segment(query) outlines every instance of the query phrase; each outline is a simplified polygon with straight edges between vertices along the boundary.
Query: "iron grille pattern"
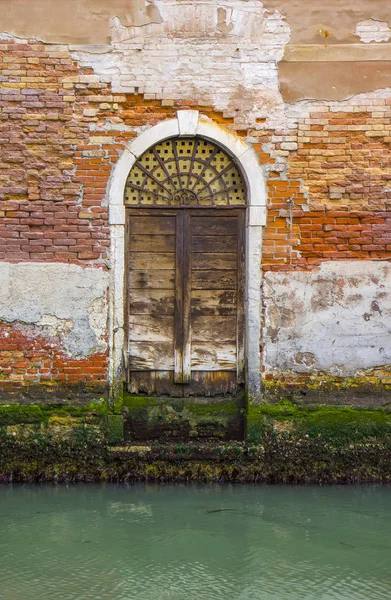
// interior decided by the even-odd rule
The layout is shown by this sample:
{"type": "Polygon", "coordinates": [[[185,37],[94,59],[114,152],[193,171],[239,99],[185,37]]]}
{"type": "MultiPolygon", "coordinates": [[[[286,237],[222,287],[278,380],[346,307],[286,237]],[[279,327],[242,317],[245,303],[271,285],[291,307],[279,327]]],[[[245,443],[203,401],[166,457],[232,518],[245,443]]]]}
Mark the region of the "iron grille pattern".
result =
{"type": "Polygon", "coordinates": [[[171,138],[150,148],[136,161],[129,174],[125,188],[124,200],[126,205],[137,206],[173,206],[177,207],[186,206],[242,206],[246,204],[246,188],[242,175],[231,157],[220,147],[209,141],[196,137],[194,138],[171,138]]]}

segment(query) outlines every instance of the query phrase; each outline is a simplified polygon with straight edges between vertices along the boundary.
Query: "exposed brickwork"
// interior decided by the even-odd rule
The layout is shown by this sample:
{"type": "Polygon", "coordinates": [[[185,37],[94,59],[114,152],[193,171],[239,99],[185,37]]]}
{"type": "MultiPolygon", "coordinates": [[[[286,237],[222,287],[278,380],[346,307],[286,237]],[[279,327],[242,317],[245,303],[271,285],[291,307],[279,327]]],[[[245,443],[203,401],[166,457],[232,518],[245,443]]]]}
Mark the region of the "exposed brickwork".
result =
{"type": "Polygon", "coordinates": [[[296,129],[285,132],[273,132],[274,153],[287,156],[288,180],[270,178],[269,183],[269,201],[268,224],[265,234],[263,261],[265,269],[308,268],[325,260],[361,260],[391,258],[391,150],[391,99],[378,98],[373,106],[346,107],[336,112],[334,106],[323,107],[323,112],[316,111],[298,119],[296,129]]]}
{"type": "MultiPolygon", "coordinates": [[[[1,114],[2,164],[0,258],[8,260],[37,260],[71,262],[101,261],[107,258],[108,239],[107,208],[102,204],[112,167],[129,139],[135,137],[139,128],[174,116],[177,108],[196,107],[196,102],[148,100],[137,94],[112,94],[109,84],[103,82],[89,69],[80,69],[68,52],[36,43],[22,44],[2,40],[0,44],[2,64],[1,114]]],[[[390,182],[391,100],[378,99],[376,106],[335,111],[325,107],[298,119],[296,128],[285,131],[259,132],[259,143],[253,143],[262,163],[271,166],[276,161],[263,151],[261,142],[272,142],[272,156],[287,156],[289,180],[281,179],[278,172],[273,173],[269,185],[270,207],[264,249],[264,266],[309,265],[320,260],[340,259],[383,258],[390,253],[390,182]],[[303,205],[309,212],[300,211],[303,205]]],[[[210,118],[246,135],[246,128],[240,129],[232,117],[225,118],[212,107],[204,106],[198,108],[210,118]]]]}
{"type": "MultiPolygon", "coordinates": [[[[271,203],[268,214],[268,226],[265,233],[263,253],[263,265],[265,270],[288,270],[294,268],[310,268],[324,261],[335,260],[356,260],[391,259],[391,211],[372,212],[352,210],[336,210],[326,207],[322,209],[306,211],[294,209],[294,203],[271,203]]],[[[293,191],[292,200],[297,197],[293,191]]]]}
{"type": "Polygon", "coordinates": [[[339,204],[347,208],[371,211],[391,209],[391,169],[390,165],[391,121],[391,98],[378,98],[372,106],[357,105],[353,113],[351,105],[337,111],[335,106],[321,108],[325,112],[314,112],[298,120],[297,129],[297,149],[289,159],[289,177],[303,181],[303,188],[308,194],[313,205],[328,203],[339,204]]]}
{"type": "MultiPolygon", "coordinates": [[[[95,172],[89,177],[95,188],[95,197],[83,196],[83,176],[77,177],[76,148],[89,144],[89,123],[82,115],[87,106],[100,107],[110,92],[106,84],[96,82],[94,76],[78,69],[68,52],[48,51],[42,43],[22,44],[0,39],[1,79],[0,101],[1,165],[0,258],[8,260],[49,260],[74,262],[105,258],[108,244],[107,211],[101,204],[108,174],[97,176],[95,172]],[[73,78],[86,83],[70,83],[73,78]],[[88,90],[88,99],[82,93],[88,90]]],[[[90,166],[92,172],[94,167],[92,159],[90,166]]]]}
{"type": "Polygon", "coordinates": [[[76,385],[81,383],[87,386],[90,393],[95,388],[104,388],[106,384],[108,359],[106,353],[99,353],[83,358],[73,358],[65,353],[62,349],[58,339],[54,337],[49,338],[38,334],[34,326],[0,323],[0,399],[22,391],[24,387],[36,384],[42,384],[50,389],[55,383],[71,389],[76,385]]]}

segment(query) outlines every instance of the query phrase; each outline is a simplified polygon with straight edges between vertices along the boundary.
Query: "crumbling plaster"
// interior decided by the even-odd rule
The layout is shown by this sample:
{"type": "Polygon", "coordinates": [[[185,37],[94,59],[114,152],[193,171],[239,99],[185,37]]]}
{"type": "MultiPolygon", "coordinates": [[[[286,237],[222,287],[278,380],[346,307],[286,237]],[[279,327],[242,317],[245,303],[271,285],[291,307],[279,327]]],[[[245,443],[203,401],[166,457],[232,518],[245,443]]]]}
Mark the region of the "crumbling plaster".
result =
{"type": "MultiPolygon", "coordinates": [[[[161,23],[164,19],[164,0],[72,0],[72,10],[68,0],[11,0],[0,0],[1,18],[0,29],[20,37],[35,37],[47,42],[77,44],[104,44],[110,41],[110,19],[117,17],[125,27],[143,27],[161,23]]],[[[312,44],[317,43],[324,45],[325,41],[324,32],[328,32],[327,43],[349,43],[357,41],[355,27],[358,22],[373,19],[380,21],[388,21],[390,16],[388,1],[359,0],[348,0],[344,2],[337,0],[313,0],[309,2],[302,0],[269,0],[250,2],[243,0],[235,3],[245,9],[253,4],[266,11],[273,12],[277,9],[285,16],[292,30],[291,44],[312,44]]],[[[232,33],[230,20],[224,19],[224,12],[231,9],[231,1],[215,1],[216,11],[215,22],[223,33],[232,33]]],[[[209,4],[208,0],[175,0],[177,16],[182,10],[191,11],[197,16],[196,10],[202,10],[209,4]]],[[[188,22],[187,31],[191,31],[191,22],[188,22]]]]}
{"type": "Polygon", "coordinates": [[[163,20],[144,27],[127,27],[118,16],[111,20],[111,45],[96,52],[89,48],[73,48],[73,57],[83,65],[90,66],[103,81],[110,81],[113,91],[121,93],[142,93],[148,99],[195,101],[200,105],[213,105],[218,110],[226,111],[226,116],[235,118],[236,124],[256,124],[257,120],[268,117],[269,122],[278,125],[281,100],[279,95],[277,62],[281,59],[290,35],[290,27],[279,12],[265,13],[262,4],[257,0],[245,2],[241,0],[190,2],[178,3],[172,0],[162,0],[156,3],[163,20]]]}
{"type": "Polygon", "coordinates": [[[83,268],[77,265],[53,263],[13,263],[0,262],[0,320],[12,323],[35,324],[37,332],[49,337],[58,337],[65,352],[75,357],[80,357],[105,350],[107,346],[107,303],[106,299],[109,277],[108,272],[94,268],[83,268]]]}
{"type": "Polygon", "coordinates": [[[355,33],[360,39],[363,43],[378,42],[376,43],[387,42],[391,37],[391,29],[389,23],[386,21],[380,21],[372,18],[362,21],[357,24],[355,33]]]}
{"type": "MultiPolygon", "coordinates": [[[[35,38],[51,43],[66,44],[76,52],[75,57],[87,66],[92,66],[99,76],[113,84],[113,91],[138,92],[161,99],[197,99],[199,103],[213,103],[218,110],[228,111],[240,121],[253,123],[267,115],[270,123],[279,124],[282,99],[290,103],[302,99],[337,100],[388,86],[391,69],[391,44],[383,43],[381,56],[373,52],[371,41],[384,42],[389,12],[386,2],[366,0],[345,2],[316,0],[310,3],[300,0],[145,0],[74,0],[72,11],[67,0],[36,0],[33,4],[28,0],[14,0],[1,14],[0,31],[24,38],[35,38]],[[333,52],[337,46],[340,64],[336,67],[333,52]]],[[[0,7],[8,0],[0,0],[0,7]]]]}
{"type": "Polygon", "coordinates": [[[360,370],[391,364],[391,264],[368,261],[339,261],[324,263],[319,267],[310,271],[288,272],[267,272],[263,280],[263,295],[265,308],[263,340],[264,344],[263,359],[266,373],[293,371],[299,373],[311,373],[322,372],[332,375],[346,377],[354,375],[360,370]]]}

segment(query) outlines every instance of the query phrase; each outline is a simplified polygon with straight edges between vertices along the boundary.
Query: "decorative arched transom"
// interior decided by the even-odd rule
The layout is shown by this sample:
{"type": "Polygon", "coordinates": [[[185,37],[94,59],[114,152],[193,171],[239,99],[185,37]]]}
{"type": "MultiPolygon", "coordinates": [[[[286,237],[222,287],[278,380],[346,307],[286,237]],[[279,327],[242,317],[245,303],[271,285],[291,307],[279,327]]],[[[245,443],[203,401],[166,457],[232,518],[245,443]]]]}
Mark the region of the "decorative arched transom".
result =
{"type": "Polygon", "coordinates": [[[124,193],[124,204],[130,206],[171,206],[179,207],[246,206],[246,188],[243,176],[232,158],[219,146],[208,140],[198,137],[173,137],[152,146],[137,159],[128,176],[124,193]]]}

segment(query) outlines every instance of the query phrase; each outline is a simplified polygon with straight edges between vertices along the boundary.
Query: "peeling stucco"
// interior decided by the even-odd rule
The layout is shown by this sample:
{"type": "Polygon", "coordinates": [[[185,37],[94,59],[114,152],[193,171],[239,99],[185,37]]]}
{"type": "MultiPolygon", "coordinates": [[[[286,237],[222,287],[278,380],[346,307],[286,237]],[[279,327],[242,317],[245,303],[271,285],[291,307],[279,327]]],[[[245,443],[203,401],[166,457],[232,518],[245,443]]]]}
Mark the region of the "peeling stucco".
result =
{"type": "Polygon", "coordinates": [[[366,43],[375,42],[379,43],[382,42],[387,42],[391,37],[391,29],[387,21],[379,21],[371,18],[364,21],[361,21],[357,24],[355,32],[362,42],[366,43]]]}
{"type": "Polygon", "coordinates": [[[279,78],[284,99],[290,102],[300,99],[340,99],[390,85],[387,75],[391,69],[391,48],[387,43],[391,38],[389,3],[369,0],[343,2],[315,0],[309,4],[299,0],[211,0],[179,2],[175,0],[109,0],[74,0],[71,11],[68,0],[37,0],[33,3],[29,0],[0,0],[1,16],[0,31],[22,38],[34,38],[51,43],[66,44],[86,55],[100,55],[100,60],[91,60],[96,72],[112,81],[115,90],[153,94],[163,99],[171,95],[175,100],[178,89],[177,80],[182,79],[182,91],[189,99],[196,90],[204,102],[214,101],[217,108],[235,110],[230,83],[255,93],[262,81],[264,99],[254,98],[254,109],[270,108],[269,91],[278,89],[279,78]],[[373,42],[383,45],[383,57],[378,60],[372,50],[373,42]],[[338,46],[340,69],[333,63],[333,49],[338,46]],[[285,50],[285,56],[278,75],[276,67],[285,50]],[[375,60],[389,61],[382,65],[372,65],[375,60]],[[293,54],[298,64],[290,64],[293,54]],[[304,47],[305,57],[300,58],[304,47]]]}
{"type": "Polygon", "coordinates": [[[355,30],[357,22],[373,18],[380,21],[388,21],[390,17],[390,9],[388,1],[360,0],[346,0],[342,2],[338,0],[313,0],[309,2],[301,0],[264,0],[265,9],[272,10],[278,9],[286,18],[292,29],[291,44],[309,44],[330,45],[338,43],[350,44],[357,41],[355,30]]]}
{"type": "Polygon", "coordinates": [[[301,373],[321,372],[326,374],[346,377],[355,375],[358,371],[391,364],[391,265],[387,263],[364,261],[341,261],[325,263],[315,270],[284,273],[269,272],[265,274],[263,288],[265,307],[264,346],[264,360],[265,372],[290,371],[301,373]]]}
{"type": "Polygon", "coordinates": [[[21,37],[34,38],[53,43],[84,44],[104,44],[110,41],[110,18],[117,17],[126,26],[134,26],[138,27],[161,22],[161,17],[158,8],[154,2],[146,0],[113,0],[109,2],[102,0],[72,0],[72,9],[68,0],[40,0],[32,2],[28,0],[0,0],[1,18],[0,28],[4,31],[21,37]]]}
{"type": "MultiPolygon", "coordinates": [[[[279,102],[277,62],[282,58],[285,46],[290,39],[290,27],[279,11],[265,12],[259,0],[250,0],[244,3],[240,0],[193,2],[179,4],[170,0],[161,0],[158,7],[163,21],[143,27],[126,26],[117,16],[111,20],[111,44],[106,53],[91,54],[87,48],[74,49],[73,56],[83,65],[92,67],[100,78],[111,82],[113,91],[121,93],[143,93],[147,99],[192,100],[196,98],[202,104],[213,104],[217,110],[227,111],[227,116],[234,116],[255,124],[257,119],[266,118],[272,120],[279,102]]],[[[276,115],[275,122],[280,122],[276,115]]]]}
{"type": "Polygon", "coordinates": [[[72,264],[19,263],[15,264],[3,262],[0,265],[0,320],[12,323],[35,324],[39,333],[49,337],[57,337],[64,350],[74,357],[84,356],[106,349],[106,334],[107,310],[106,297],[109,280],[108,273],[100,269],[92,268],[83,268],[72,264]]]}
{"type": "MultiPolygon", "coordinates": [[[[50,42],[76,44],[80,43],[93,44],[104,44],[110,41],[110,19],[117,17],[125,27],[143,27],[161,23],[165,20],[164,10],[165,0],[84,0],[72,0],[72,10],[69,9],[69,0],[36,0],[32,2],[28,0],[0,0],[2,30],[21,37],[34,37],[50,42]]],[[[389,21],[390,15],[388,1],[376,2],[369,0],[350,0],[342,3],[338,0],[313,0],[309,3],[302,0],[263,0],[255,3],[269,13],[277,10],[284,15],[292,30],[292,44],[319,44],[350,43],[356,41],[355,30],[357,23],[371,19],[379,21],[389,21]]],[[[240,20],[240,15],[236,11],[237,7],[250,11],[252,2],[236,2],[236,6],[232,8],[232,2],[216,1],[216,24],[218,11],[221,31],[227,32],[234,21],[240,20]]],[[[181,11],[187,11],[194,14],[209,2],[188,1],[179,3],[175,0],[176,10],[179,20],[181,11]]],[[[188,22],[188,30],[192,26],[188,22]]]]}

